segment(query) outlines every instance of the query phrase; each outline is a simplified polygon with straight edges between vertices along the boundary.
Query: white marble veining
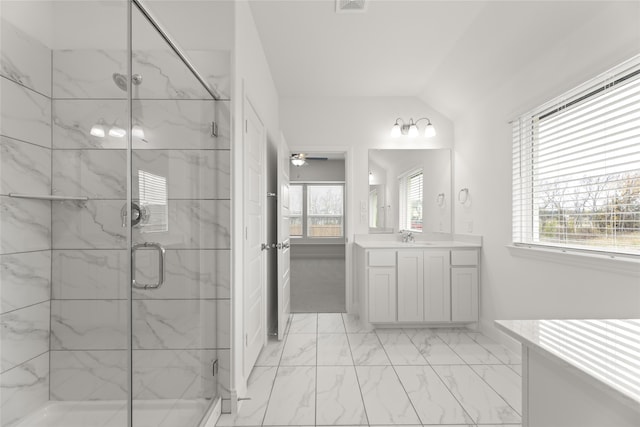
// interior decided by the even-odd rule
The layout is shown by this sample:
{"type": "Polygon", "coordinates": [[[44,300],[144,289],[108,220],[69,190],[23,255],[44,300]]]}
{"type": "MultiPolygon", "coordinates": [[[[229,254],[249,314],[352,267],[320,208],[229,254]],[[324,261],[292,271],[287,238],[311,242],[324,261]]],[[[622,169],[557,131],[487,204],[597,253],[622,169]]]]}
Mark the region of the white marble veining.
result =
{"type": "Polygon", "coordinates": [[[52,188],[53,194],[83,196],[93,199],[126,199],[126,151],[122,150],[53,150],[52,157],[53,172],[52,177],[52,188]]]}
{"type": "Polygon", "coordinates": [[[200,71],[204,78],[209,84],[219,95],[219,99],[230,99],[231,89],[231,53],[227,50],[187,50],[186,54],[192,62],[195,67],[200,71]]]}
{"type": "Polygon", "coordinates": [[[126,250],[53,250],[51,267],[52,277],[52,299],[126,299],[129,288],[127,284],[126,271],[128,267],[126,250]]]}
{"type": "Polygon", "coordinates": [[[319,332],[317,339],[317,363],[320,367],[322,365],[328,366],[353,365],[354,363],[346,334],[320,334],[319,332]]]}
{"type": "Polygon", "coordinates": [[[52,300],[51,305],[51,350],[103,350],[126,349],[127,343],[127,313],[128,309],[126,300],[52,300]]]}
{"type": "Polygon", "coordinates": [[[393,365],[426,365],[427,361],[426,360],[406,334],[401,330],[394,330],[378,329],[376,332],[383,346],[386,353],[393,365]]]}
{"type": "Polygon", "coordinates": [[[126,138],[120,138],[108,135],[108,130],[114,126],[124,129],[127,127],[127,105],[125,100],[93,99],[53,99],[52,104],[53,130],[52,137],[52,145],[54,149],[126,149],[126,138]],[[90,134],[91,127],[97,124],[103,124],[106,132],[104,137],[94,136],[90,134]]]}
{"type": "Polygon", "coordinates": [[[177,149],[181,150],[194,149],[230,149],[230,119],[227,101],[162,100],[139,100],[134,102],[133,121],[143,128],[145,135],[144,141],[134,140],[133,149],[177,149]],[[218,124],[218,137],[211,136],[211,123],[214,119],[218,124]]]}
{"type": "Polygon", "coordinates": [[[49,323],[50,303],[47,301],[0,315],[0,338],[2,342],[2,348],[0,354],[0,372],[4,372],[48,351],[49,347],[49,323]]]}
{"type": "Polygon", "coordinates": [[[135,150],[133,157],[133,180],[134,198],[138,198],[138,169],[156,175],[166,177],[167,181],[167,193],[170,199],[229,199],[231,187],[230,180],[230,151],[226,150],[135,150]]]}
{"type": "Polygon", "coordinates": [[[2,42],[2,48],[0,52],[0,75],[4,76],[44,95],[50,96],[51,88],[51,52],[49,48],[5,19],[0,20],[0,38],[2,42]]]}
{"type": "Polygon", "coordinates": [[[344,313],[342,315],[345,327],[347,333],[370,333],[374,331],[373,326],[369,325],[370,326],[364,326],[362,322],[360,322],[359,317],[356,315],[344,313]]]}
{"type": "Polygon", "coordinates": [[[280,341],[272,337],[271,337],[263,348],[256,362],[256,366],[265,367],[276,367],[279,365],[285,343],[284,339],[280,341]]]}
{"type": "Polygon", "coordinates": [[[0,405],[2,405],[2,411],[0,411],[0,425],[5,426],[13,426],[22,418],[35,411],[47,402],[49,398],[49,354],[45,353],[8,371],[4,372],[0,374],[0,405]]]}
{"type": "Polygon", "coordinates": [[[356,369],[368,418],[370,424],[420,424],[420,421],[409,399],[396,375],[393,367],[389,366],[356,366],[356,369]]]}
{"type": "Polygon", "coordinates": [[[441,340],[433,330],[415,328],[417,329],[405,329],[405,331],[420,352],[431,365],[464,364],[465,362],[446,344],[441,340]]]}
{"type": "Polygon", "coordinates": [[[292,334],[290,333],[287,338],[280,363],[281,366],[295,366],[316,365],[316,355],[317,351],[316,346],[316,334],[292,334]]]}
{"type": "Polygon", "coordinates": [[[86,202],[52,202],[53,236],[52,234],[53,249],[124,249],[126,245],[125,229],[122,227],[121,210],[125,204],[125,200],[90,200],[86,202]]]}
{"type": "MultiPolygon", "coordinates": [[[[152,241],[160,243],[167,249],[230,249],[230,202],[226,200],[169,200],[168,205],[168,219],[166,231],[147,231],[144,226],[134,228],[133,242],[142,241],[152,241]],[[145,235],[140,237],[141,232],[145,235]]],[[[115,221],[120,221],[119,211],[115,221]]]]}
{"type": "Polygon", "coordinates": [[[434,424],[471,423],[473,422],[462,407],[435,373],[431,367],[427,366],[396,366],[395,370],[415,409],[423,424],[434,424]]]}
{"type": "Polygon", "coordinates": [[[51,148],[51,103],[50,99],[1,76],[0,78],[0,91],[2,95],[0,102],[0,133],[5,136],[39,145],[47,148],[51,148]]]}
{"type": "Polygon", "coordinates": [[[0,281],[2,288],[0,295],[0,314],[49,300],[51,293],[51,251],[42,251],[5,255],[0,255],[0,281]]]}
{"type": "Polygon", "coordinates": [[[488,384],[514,409],[520,414],[522,414],[522,397],[521,399],[522,382],[521,377],[511,369],[504,365],[472,365],[471,368],[488,384]]]}
{"type": "Polygon", "coordinates": [[[216,425],[225,427],[230,426],[257,426],[262,424],[274,381],[277,369],[276,367],[257,367],[252,370],[247,382],[247,395],[250,399],[242,403],[241,411],[235,415],[229,414],[223,414],[216,425]]]}
{"type": "Polygon", "coordinates": [[[273,387],[272,395],[267,408],[263,425],[278,426],[288,426],[315,425],[315,400],[316,378],[316,366],[306,367],[279,367],[273,387]]]}
{"type": "Polygon", "coordinates": [[[86,49],[62,50],[54,50],[52,64],[53,98],[80,98],[89,99],[93,98],[126,99],[126,92],[120,89],[115,85],[112,77],[113,73],[126,74],[127,60],[125,48],[121,50],[86,49]]]}
{"type": "Polygon", "coordinates": [[[341,313],[318,313],[318,334],[327,333],[331,334],[340,333],[344,333],[346,332],[343,319],[341,313]]]}
{"type": "Polygon", "coordinates": [[[464,365],[451,365],[447,366],[434,366],[433,368],[475,423],[479,424],[496,423],[519,423],[521,420],[519,414],[507,403],[468,366],[464,365]]]}
{"type": "Polygon", "coordinates": [[[217,304],[225,301],[207,300],[135,300],[133,307],[133,341],[135,349],[159,349],[216,348],[216,336],[208,325],[216,325],[217,304]]]}
{"type": "Polygon", "coordinates": [[[51,154],[50,150],[37,145],[27,143],[2,136],[0,140],[0,194],[6,195],[10,193],[39,194],[48,194],[51,190],[51,154]]]}
{"type": "Polygon", "coordinates": [[[355,369],[352,365],[344,367],[317,367],[317,378],[316,416],[315,425],[368,425],[367,417],[361,396],[355,369]]]}
{"type": "Polygon", "coordinates": [[[37,251],[50,249],[51,245],[51,202],[40,200],[18,199],[0,195],[0,228],[2,232],[0,236],[0,254],[5,254],[18,252],[37,251]]]}
{"type": "Polygon", "coordinates": [[[347,334],[355,365],[391,365],[391,364],[376,334],[374,332],[369,334],[347,334]]]}
{"type": "Polygon", "coordinates": [[[439,331],[438,336],[468,364],[498,364],[501,362],[494,355],[485,348],[476,342],[466,333],[439,331]]]}
{"type": "Polygon", "coordinates": [[[521,364],[521,356],[496,342],[484,335],[480,334],[471,334],[471,338],[483,347],[487,349],[491,354],[505,364],[521,364]]]}
{"type": "Polygon", "coordinates": [[[215,350],[186,350],[177,349],[173,350],[133,350],[133,394],[135,399],[187,399],[213,397],[216,391],[214,381],[211,375],[211,366],[216,354],[215,350]]]}
{"type": "Polygon", "coordinates": [[[231,349],[216,349],[215,353],[218,360],[217,389],[217,396],[218,396],[225,400],[230,399],[231,395],[231,349]]]}
{"type": "Polygon", "coordinates": [[[128,389],[127,384],[127,350],[73,351],[51,351],[50,360],[50,380],[51,400],[65,401],[70,400],[115,400],[126,399],[128,389]]]}
{"type": "Polygon", "coordinates": [[[289,334],[316,334],[317,330],[317,313],[294,313],[292,317],[289,330],[289,334]]]}
{"type": "Polygon", "coordinates": [[[555,359],[596,381],[606,390],[637,407],[640,403],[640,386],[638,382],[640,367],[640,319],[577,319],[573,320],[496,320],[496,325],[510,336],[526,345],[555,359]]]}
{"type": "MultiPolygon", "coordinates": [[[[168,249],[165,256],[165,280],[161,288],[148,290],[138,289],[133,289],[133,299],[196,299],[200,298],[215,299],[230,299],[230,288],[231,250],[178,250],[168,249]]],[[[157,279],[157,251],[141,250],[136,253],[136,279],[144,283],[150,283],[157,279]]]]}

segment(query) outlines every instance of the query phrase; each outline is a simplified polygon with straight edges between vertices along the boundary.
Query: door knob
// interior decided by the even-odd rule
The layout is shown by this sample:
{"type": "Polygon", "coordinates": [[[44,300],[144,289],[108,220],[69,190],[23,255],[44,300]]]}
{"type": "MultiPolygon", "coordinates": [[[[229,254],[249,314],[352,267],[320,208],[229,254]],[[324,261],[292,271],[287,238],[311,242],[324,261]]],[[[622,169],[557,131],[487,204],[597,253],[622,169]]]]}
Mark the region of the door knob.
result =
{"type": "Polygon", "coordinates": [[[261,246],[261,250],[263,251],[267,251],[271,249],[271,248],[268,244],[262,243],[261,246]]]}

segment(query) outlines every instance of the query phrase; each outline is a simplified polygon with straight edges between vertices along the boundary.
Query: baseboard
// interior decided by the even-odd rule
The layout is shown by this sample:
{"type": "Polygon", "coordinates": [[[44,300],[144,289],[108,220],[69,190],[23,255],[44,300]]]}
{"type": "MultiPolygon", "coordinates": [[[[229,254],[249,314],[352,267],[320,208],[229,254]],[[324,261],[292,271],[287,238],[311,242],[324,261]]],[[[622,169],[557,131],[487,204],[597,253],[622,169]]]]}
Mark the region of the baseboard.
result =
{"type": "Polygon", "coordinates": [[[494,324],[493,320],[482,319],[479,324],[481,333],[506,347],[517,354],[520,354],[521,348],[521,344],[517,341],[499,330],[497,328],[494,324]]]}
{"type": "Polygon", "coordinates": [[[212,406],[209,412],[204,418],[200,426],[203,427],[215,427],[218,421],[221,414],[221,405],[222,399],[218,398],[212,406]]]}

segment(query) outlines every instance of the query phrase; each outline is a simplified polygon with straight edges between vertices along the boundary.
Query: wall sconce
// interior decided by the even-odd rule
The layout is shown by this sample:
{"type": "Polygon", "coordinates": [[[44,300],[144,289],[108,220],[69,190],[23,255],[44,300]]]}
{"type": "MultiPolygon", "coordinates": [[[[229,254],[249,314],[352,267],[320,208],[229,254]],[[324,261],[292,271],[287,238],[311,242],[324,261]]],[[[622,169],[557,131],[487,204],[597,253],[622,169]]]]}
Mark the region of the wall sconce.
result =
{"type": "MultiPolygon", "coordinates": [[[[123,138],[128,132],[124,129],[115,125],[111,126],[107,125],[103,118],[98,121],[98,122],[91,127],[90,132],[91,135],[100,138],[104,138],[107,134],[111,137],[119,138],[123,138]]],[[[146,142],[145,137],[144,131],[142,127],[138,125],[134,125],[132,129],[132,136],[136,138],[140,139],[146,142]]]]}
{"type": "Polygon", "coordinates": [[[423,120],[427,121],[424,131],[424,137],[430,138],[436,135],[436,131],[429,118],[421,118],[415,121],[411,117],[408,123],[404,123],[406,122],[400,118],[398,118],[392,128],[391,133],[391,137],[398,137],[404,135],[411,137],[417,137],[419,134],[417,123],[423,120]]]}

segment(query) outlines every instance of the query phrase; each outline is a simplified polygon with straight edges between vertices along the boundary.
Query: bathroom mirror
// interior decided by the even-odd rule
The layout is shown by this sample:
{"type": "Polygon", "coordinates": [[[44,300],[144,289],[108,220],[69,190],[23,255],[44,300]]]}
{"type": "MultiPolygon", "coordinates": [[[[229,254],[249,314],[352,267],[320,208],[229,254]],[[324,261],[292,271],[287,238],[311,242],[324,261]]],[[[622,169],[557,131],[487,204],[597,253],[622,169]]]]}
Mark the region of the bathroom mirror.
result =
{"type": "Polygon", "coordinates": [[[451,149],[370,149],[368,157],[369,165],[369,193],[368,200],[369,233],[394,233],[401,229],[411,228],[416,231],[451,233],[451,196],[452,192],[451,187],[451,149]],[[422,179],[418,179],[420,171],[422,179]]]}

